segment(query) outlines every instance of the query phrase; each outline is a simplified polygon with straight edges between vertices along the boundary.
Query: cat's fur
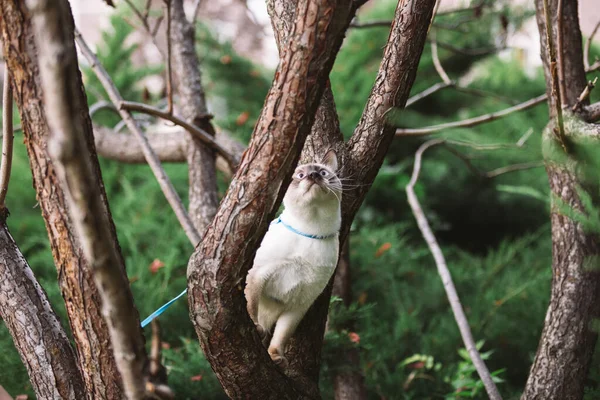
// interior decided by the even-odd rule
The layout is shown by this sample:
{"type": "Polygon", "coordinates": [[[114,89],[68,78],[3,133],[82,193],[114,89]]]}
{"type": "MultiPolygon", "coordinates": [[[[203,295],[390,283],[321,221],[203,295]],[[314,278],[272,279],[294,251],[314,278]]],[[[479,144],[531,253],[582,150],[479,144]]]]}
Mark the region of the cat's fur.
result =
{"type": "Polygon", "coordinates": [[[336,174],[337,166],[336,152],[329,150],[320,163],[299,165],[296,169],[283,201],[285,207],[280,217],[282,221],[304,234],[324,236],[333,234],[333,237],[322,239],[309,238],[293,232],[280,223],[271,224],[256,254],[253,265],[248,274],[245,292],[248,310],[260,333],[267,342],[272,331],[272,337],[268,346],[268,352],[273,360],[284,368],[288,363],[284,356],[285,346],[308,309],[324,289],[333,274],[338,260],[339,240],[339,231],[341,223],[340,201],[342,193],[342,185],[336,174]]]}

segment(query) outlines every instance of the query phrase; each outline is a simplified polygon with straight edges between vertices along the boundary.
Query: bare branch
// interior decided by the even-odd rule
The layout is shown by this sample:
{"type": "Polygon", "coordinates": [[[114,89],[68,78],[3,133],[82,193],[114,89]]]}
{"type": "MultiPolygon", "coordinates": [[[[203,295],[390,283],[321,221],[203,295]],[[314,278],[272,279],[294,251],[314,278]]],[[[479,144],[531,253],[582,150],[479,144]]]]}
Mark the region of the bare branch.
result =
{"type": "Polygon", "coordinates": [[[119,252],[118,243],[113,239],[110,220],[102,199],[101,182],[93,179],[92,154],[88,149],[84,129],[86,117],[77,112],[78,106],[72,102],[80,88],[71,77],[79,75],[76,51],[73,40],[73,32],[66,20],[70,13],[68,2],[44,2],[29,0],[27,4],[32,12],[44,95],[45,112],[52,133],[48,143],[48,152],[53,162],[70,206],[69,212],[102,300],[102,312],[108,326],[116,362],[129,400],[145,399],[145,367],[147,359],[138,314],[135,308],[127,277],[124,273],[123,260],[119,252]]]}
{"type": "Polygon", "coordinates": [[[585,108],[585,104],[594,88],[598,78],[597,76],[593,81],[588,81],[585,88],[584,89],[578,98],[576,103],[573,105],[572,110],[574,112],[579,112],[585,108]]]}
{"type": "MultiPolygon", "coordinates": [[[[155,107],[146,104],[122,100],[119,107],[124,110],[141,112],[167,120],[185,129],[199,139],[205,144],[210,146],[212,148],[227,161],[232,169],[236,168],[240,160],[231,154],[224,148],[210,135],[204,130],[187,122],[184,120],[172,114],[170,114],[155,107]]],[[[205,114],[209,117],[210,117],[210,114],[205,114]]]]}
{"type": "Polygon", "coordinates": [[[444,82],[440,82],[435,84],[423,91],[409,98],[406,103],[406,108],[410,107],[413,104],[437,92],[447,88],[455,86],[453,82],[448,83],[444,82]]]}
{"type": "Polygon", "coordinates": [[[444,143],[444,140],[438,139],[434,139],[422,144],[416,153],[413,173],[410,181],[406,188],[409,203],[422,234],[425,239],[432,254],[435,260],[436,265],[457,324],[459,328],[463,342],[476,369],[484,385],[489,398],[493,400],[501,400],[500,394],[488,370],[477,349],[466,317],[443,254],[431,229],[417,197],[414,191],[414,187],[418,178],[420,171],[423,152],[433,146],[444,143]]]}
{"type": "Polygon", "coordinates": [[[172,115],[173,111],[173,99],[172,78],[171,55],[171,14],[171,0],[164,0],[166,7],[167,30],[166,34],[167,48],[166,78],[167,104],[167,113],[172,115]]]}
{"type": "Polygon", "coordinates": [[[13,100],[12,89],[10,81],[10,75],[8,66],[5,66],[3,89],[3,125],[2,129],[3,133],[2,148],[2,158],[0,166],[0,213],[2,213],[5,208],[5,201],[8,189],[10,179],[12,163],[14,134],[13,127],[13,100]]]}
{"type": "Polygon", "coordinates": [[[517,171],[530,169],[542,167],[545,165],[543,161],[535,161],[531,162],[528,162],[510,165],[502,167],[486,172],[484,176],[487,178],[494,178],[504,174],[517,171]]]}
{"type": "Polygon", "coordinates": [[[195,0],[195,4],[194,4],[192,16],[191,16],[190,20],[191,24],[192,22],[194,25],[198,18],[202,1],[203,0],[195,0]]]}
{"type": "Polygon", "coordinates": [[[448,43],[438,41],[438,45],[439,47],[458,54],[472,57],[489,55],[497,53],[505,48],[504,46],[496,47],[471,48],[460,48],[448,43]]]}
{"type": "MultiPolygon", "coordinates": [[[[561,145],[566,153],[567,152],[564,130],[564,125],[562,113],[562,105],[561,94],[559,86],[559,80],[557,72],[557,65],[554,44],[553,46],[552,29],[549,6],[548,5],[548,0],[543,0],[545,19],[546,43],[547,43],[549,59],[548,64],[550,68],[552,83],[552,91],[551,95],[555,98],[555,103],[557,122],[557,126],[553,131],[554,135],[561,145]]],[[[558,2],[562,4],[561,0],[558,2]]]]}
{"type": "MultiPolygon", "coordinates": [[[[78,400],[86,398],[86,394],[82,376],[77,366],[75,355],[68,338],[48,300],[47,295],[37,281],[33,273],[10,234],[5,223],[5,216],[0,215],[0,284],[0,316],[11,334],[15,345],[28,372],[34,390],[38,399],[61,399],[78,400]]],[[[0,399],[3,393],[0,389],[0,399]]]]}
{"type": "Polygon", "coordinates": [[[500,111],[495,112],[464,120],[447,123],[420,128],[398,128],[396,131],[396,136],[419,136],[439,132],[443,130],[462,127],[471,127],[496,120],[515,112],[526,110],[542,103],[547,100],[547,95],[544,94],[527,101],[500,111]]]}
{"type": "Polygon", "coordinates": [[[118,108],[122,118],[126,122],[129,129],[137,138],[142,146],[145,157],[170,205],[173,209],[180,223],[183,227],[188,237],[194,246],[200,241],[200,237],[178,195],[161,165],[159,160],[149,143],[143,132],[132,117],[129,111],[122,108],[123,99],[112,81],[104,69],[79,32],[75,30],[75,38],[82,53],[88,60],[114,105],[118,108]]]}
{"type": "Polygon", "coordinates": [[[595,71],[600,69],[600,60],[599,60],[590,65],[585,71],[586,73],[595,72],[595,71]]]}
{"type": "Polygon", "coordinates": [[[442,79],[445,84],[450,85],[454,82],[451,80],[442,66],[438,54],[438,49],[437,42],[435,38],[434,30],[431,34],[431,49],[433,61],[434,66],[438,74],[442,79]]]}
{"type": "Polygon", "coordinates": [[[586,71],[590,69],[589,52],[592,42],[597,32],[600,27],[600,21],[598,21],[590,35],[587,39],[585,44],[584,51],[584,57],[583,59],[584,63],[584,67],[586,71]]]}
{"type": "Polygon", "coordinates": [[[566,104],[565,74],[564,68],[563,45],[563,0],[558,0],[557,7],[557,69],[558,75],[560,96],[559,98],[561,102],[561,108],[565,108],[566,104]]]}

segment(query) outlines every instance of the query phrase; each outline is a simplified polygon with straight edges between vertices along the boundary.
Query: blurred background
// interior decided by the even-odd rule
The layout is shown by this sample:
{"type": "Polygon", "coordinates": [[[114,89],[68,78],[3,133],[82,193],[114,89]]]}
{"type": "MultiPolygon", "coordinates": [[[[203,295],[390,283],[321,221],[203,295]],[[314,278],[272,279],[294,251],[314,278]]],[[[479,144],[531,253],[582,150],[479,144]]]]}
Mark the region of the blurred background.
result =
{"type": "MultiPolygon", "coordinates": [[[[491,151],[479,151],[469,147],[441,146],[427,152],[416,191],[443,249],[476,340],[480,341],[488,365],[501,382],[498,387],[506,399],[518,399],[536,350],[550,294],[551,254],[548,183],[541,161],[541,132],[549,118],[544,104],[477,127],[443,130],[438,136],[484,145],[510,144],[491,151]]],[[[377,178],[351,229],[350,245],[353,303],[347,310],[334,298],[325,343],[321,386],[324,398],[333,398],[332,374],[348,366],[340,365],[339,352],[351,347],[360,348],[360,368],[365,377],[370,399],[420,399],[487,398],[464,349],[431,255],[417,228],[406,199],[405,188],[411,174],[416,148],[428,138],[396,138],[377,178]]],[[[545,93],[537,27],[532,2],[522,0],[474,1],[443,0],[431,31],[436,36],[440,62],[457,87],[439,91],[392,115],[398,127],[413,128],[460,120],[507,108],[545,93]]],[[[277,64],[277,52],[264,1],[224,0],[220,1],[188,1],[187,15],[197,14],[197,50],[201,59],[204,86],[216,126],[244,143],[248,141],[277,64]]],[[[137,306],[143,318],[184,289],[187,260],[193,250],[147,166],[126,164],[101,158],[102,173],[137,306]]],[[[115,10],[100,0],[72,0],[75,23],[95,50],[125,99],[165,105],[165,24],[160,24],[154,36],[145,31],[127,3],[119,1],[115,10]]],[[[396,3],[389,0],[371,0],[362,8],[341,49],[330,77],[343,133],[349,138],[360,116],[376,75],[396,3]],[[377,26],[361,26],[375,21],[377,26]]],[[[7,203],[11,213],[8,225],[67,329],[69,329],[45,229],[36,201],[22,135],[17,131],[13,172],[7,203]]],[[[203,355],[189,318],[184,299],[162,316],[164,355],[171,385],[179,399],[219,399],[226,398],[203,355]]],[[[34,394],[7,329],[0,322],[0,383],[12,394],[34,394]]],[[[417,94],[441,81],[434,67],[430,41],[424,50],[412,95],[417,94]]],[[[600,18],[597,0],[579,0],[583,38],[590,36],[600,18]]],[[[108,98],[96,77],[81,63],[89,105],[108,98]]],[[[185,202],[188,182],[186,164],[169,164],[165,168],[185,202]]],[[[586,391],[587,400],[600,399],[600,371],[597,353],[586,391]]],[[[120,119],[107,110],[94,114],[95,123],[120,130],[120,119]]],[[[144,117],[145,129],[169,135],[173,126],[144,117]]],[[[150,1],[152,27],[164,12],[162,0],[150,1]]],[[[600,55],[598,38],[589,51],[591,60],[600,55]]],[[[227,189],[227,177],[220,176],[220,196],[227,189]]],[[[133,2],[142,9],[146,1],[133,2]]]]}

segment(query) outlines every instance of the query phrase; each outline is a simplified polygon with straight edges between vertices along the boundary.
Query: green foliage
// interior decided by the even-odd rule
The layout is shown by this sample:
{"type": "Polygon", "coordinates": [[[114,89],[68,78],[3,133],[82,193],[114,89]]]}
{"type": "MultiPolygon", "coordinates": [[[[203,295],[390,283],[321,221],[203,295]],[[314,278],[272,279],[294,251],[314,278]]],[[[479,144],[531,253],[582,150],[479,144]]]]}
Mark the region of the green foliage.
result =
{"type": "Polygon", "coordinates": [[[237,54],[234,50],[231,43],[219,41],[206,27],[199,25],[197,31],[197,49],[201,60],[204,77],[204,87],[210,102],[213,106],[217,124],[243,141],[247,142],[262,108],[263,103],[271,83],[272,72],[265,71],[262,67],[237,54]]]}
{"type": "MultiPolygon", "coordinates": [[[[504,380],[500,388],[506,399],[518,399],[536,349],[549,296],[551,252],[548,216],[550,195],[543,168],[523,170],[488,180],[472,173],[447,147],[460,151],[474,166],[484,172],[508,165],[542,160],[540,133],[548,120],[544,105],[484,125],[441,132],[438,136],[480,144],[515,143],[529,130],[533,132],[524,147],[482,151],[462,146],[438,147],[426,153],[416,192],[441,243],[475,338],[486,340],[482,348],[488,367],[504,380]]],[[[419,233],[405,199],[404,189],[412,172],[414,152],[425,138],[400,138],[393,142],[385,162],[353,225],[351,240],[352,289],[355,301],[347,307],[338,299],[332,299],[328,331],[325,338],[321,384],[324,398],[333,398],[332,375],[347,367],[342,356],[349,347],[361,350],[360,372],[365,375],[369,398],[405,399],[486,398],[463,345],[432,258],[419,233]]],[[[192,249],[147,166],[125,165],[101,159],[103,177],[137,307],[142,319],[185,288],[187,260],[192,249]]],[[[440,46],[440,60],[453,80],[468,73],[467,87],[502,96],[476,96],[447,89],[414,104],[406,111],[390,113],[390,121],[401,127],[419,127],[472,117],[500,110],[544,92],[542,72],[526,73],[517,56],[455,55],[442,45],[473,49],[492,48],[503,33],[503,16],[508,15],[512,27],[518,26],[531,10],[508,9],[506,2],[486,2],[482,16],[461,24],[469,34],[434,27],[440,46]]],[[[236,53],[230,43],[222,40],[205,27],[198,26],[197,35],[205,90],[217,125],[247,141],[262,107],[272,74],[236,53]]],[[[64,324],[68,325],[44,226],[36,201],[24,147],[17,139],[13,176],[7,202],[12,214],[8,225],[64,324]]],[[[388,33],[386,28],[354,29],[347,38],[330,76],[344,135],[351,135],[373,84],[388,33]]],[[[161,316],[164,344],[163,359],[168,371],[169,383],[181,399],[226,399],[200,348],[183,299],[161,316]]],[[[130,60],[136,46],[128,44],[132,29],[118,12],[98,49],[99,57],[125,98],[138,101],[142,99],[141,79],[164,70],[162,66],[134,66],[130,60]]],[[[0,325],[1,366],[0,383],[13,394],[32,393],[24,370],[4,325],[0,325]]],[[[412,95],[440,81],[432,62],[430,44],[425,47],[412,95]]],[[[566,214],[595,232],[600,226],[600,217],[590,197],[582,194],[583,211],[563,210],[566,214]]],[[[361,22],[392,18],[396,2],[379,2],[360,16],[361,22]]],[[[182,199],[187,203],[187,168],[183,165],[165,166],[182,199]]],[[[93,73],[84,68],[86,88],[90,104],[107,97],[93,73]]],[[[110,113],[98,114],[98,122],[112,127],[120,120],[110,113]]],[[[460,22],[464,15],[440,17],[436,23],[450,25],[460,22]]],[[[597,398],[598,388],[589,386],[585,400],[597,398]]],[[[598,381],[599,368],[592,368],[591,379],[598,381]]]]}
{"type": "MultiPolygon", "coordinates": [[[[141,101],[143,88],[139,83],[145,78],[163,71],[163,66],[135,66],[132,62],[132,56],[139,46],[130,40],[134,29],[124,18],[131,13],[120,11],[110,15],[110,28],[102,32],[102,39],[99,43],[97,50],[97,56],[110,77],[111,77],[123,98],[130,101],[141,101]]],[[[94,72],[88,67],[82,67],[88,102],[89,106],[100,100],[109,100],[108,95],[94,72]]],[[[94,120],[101,124],[112,127],[119,122],[120,118],[110,111],[100,111],[94,120]]]]}

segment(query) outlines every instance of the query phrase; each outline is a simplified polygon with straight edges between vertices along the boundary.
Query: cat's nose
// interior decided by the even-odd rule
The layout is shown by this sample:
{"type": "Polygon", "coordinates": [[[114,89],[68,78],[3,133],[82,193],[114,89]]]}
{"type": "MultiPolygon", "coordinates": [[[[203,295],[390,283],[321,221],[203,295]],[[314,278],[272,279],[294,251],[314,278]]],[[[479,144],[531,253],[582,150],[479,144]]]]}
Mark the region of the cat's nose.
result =
{"type": "Polygon", "coordinates": [[[309,177],[313,180],[317,180],[321,178],[320,174],[317,172],[311,172],[309,175],[309,177]]]}

